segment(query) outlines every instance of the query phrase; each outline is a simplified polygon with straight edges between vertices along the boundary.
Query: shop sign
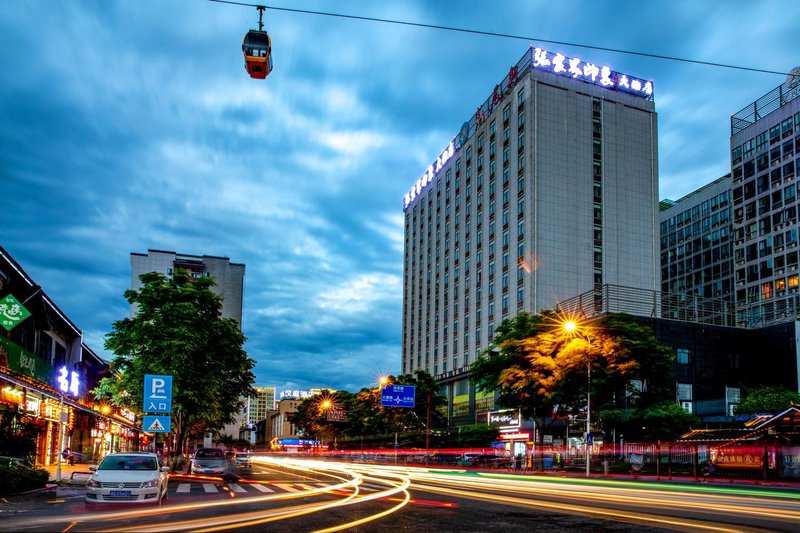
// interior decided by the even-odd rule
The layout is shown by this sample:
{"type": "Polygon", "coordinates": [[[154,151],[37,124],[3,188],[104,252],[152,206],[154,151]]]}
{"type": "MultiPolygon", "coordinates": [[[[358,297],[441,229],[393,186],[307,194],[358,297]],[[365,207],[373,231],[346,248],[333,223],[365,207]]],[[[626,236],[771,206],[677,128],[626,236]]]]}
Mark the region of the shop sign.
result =
{"type": "Polygon", "coordinates": [[[345,409],[339,408],[334,408],[327,410],[327,421],[336,422],[345,422],[347,413],[345,409]]]}
{"type": "Polygon", "coordinates": [[[492,411],[488,413],[488,424],[492,426],[501,427],[520,427],[520,418],[518,410],[501,410],[499,411],[492,411]]]}
{"type": "Polygon", "coordinates": [[[31,315],[31,314],[13,295],[9,294],[0,301],[0,323],[8,332],[12,329],[31,315]]]}
{"type": "Polygon", "coordinates": [[[282,390],[279,397],[281,399],[306,399],[314,397],[317,393],[313,391],[299,390],[282,390]]]}
{"type": "Polygon", "coordinates": [[[125,408],[120,408],[118,414],[121,417],[132,423],[135,423],[136,419],[136,414],[131,411],[125,408]]]}
{"type": "Polygon", "coordinates": [[[25,411],[29,413],[35,414],[39,414],[40,404],[40,399],[38,398],[27,396],[25,406],[25,411]]]}
{"type": "Polygon", "coordinates": [[[737,447],[727,447],[723,448],[711,449],[711,460],[717,467],[724,468],[755,469],[761,469],[763,466],[763,453],[759,448],[737,447]]]}
{"type": "Polygon", "coordinates": [[[783,477],[789,477],[800,478],[800,447],[787,447],[782,448],[783,458],[783,477]]]}
{"type": "Polygon", "coordinates": [[[56,389],[60,391],[63,394],[68,394],[74,397],[79,397],[82,389],[79,374],[75,371],[68,370],[66,366],[61,366],[58,370],[56,380],[56,389]]]}
{"type": "Polygon", "coordinates": [[[530,432],[511,432],[507,433],[501,433],[498,438],[503,441],[526,441],[530,440],[531,434],[530,432]]]}
{"type": "Polygon", "coordinates": [[[37,357],[32,353],[17,345],[4,337],[0,337],[0,360],[6,360],[8,368],[18,373],[26,375],[37,380],[48,384],[52,383],[54,371],[52,365],[37,357]]]}

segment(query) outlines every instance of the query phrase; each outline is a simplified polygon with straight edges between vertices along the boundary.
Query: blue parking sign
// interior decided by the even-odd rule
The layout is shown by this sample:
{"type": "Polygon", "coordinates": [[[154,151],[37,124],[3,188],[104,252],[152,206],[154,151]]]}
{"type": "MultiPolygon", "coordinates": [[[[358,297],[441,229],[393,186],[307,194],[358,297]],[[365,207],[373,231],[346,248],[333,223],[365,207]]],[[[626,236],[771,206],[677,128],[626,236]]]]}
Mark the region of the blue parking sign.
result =
{"type": "Polygon", "coordinates": [[[172,389],[172,376],[160,375],[148,375],[144,375],[144,407],[143,411],[149,413],[167,413],[171,412],[172,389]]]}
{"type": "Polygon", "coordinates": [[[390,407],[415,408],[415,386],[403,385],[387,385],[381,389],[381,406],[390,407]]]}

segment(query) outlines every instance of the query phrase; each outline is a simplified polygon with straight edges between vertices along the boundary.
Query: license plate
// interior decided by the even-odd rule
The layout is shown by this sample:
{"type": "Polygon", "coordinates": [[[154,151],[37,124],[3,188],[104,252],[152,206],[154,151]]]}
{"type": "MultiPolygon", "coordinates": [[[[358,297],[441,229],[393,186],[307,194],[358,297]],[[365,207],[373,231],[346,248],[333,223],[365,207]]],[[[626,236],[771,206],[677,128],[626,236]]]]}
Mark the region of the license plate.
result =
{"type": "Polygon", "coordinates": [[[109,495],[112,497],[130,497],[131,495],[131,491],[127,490],[129,491],[112,490],[109,495]]]}

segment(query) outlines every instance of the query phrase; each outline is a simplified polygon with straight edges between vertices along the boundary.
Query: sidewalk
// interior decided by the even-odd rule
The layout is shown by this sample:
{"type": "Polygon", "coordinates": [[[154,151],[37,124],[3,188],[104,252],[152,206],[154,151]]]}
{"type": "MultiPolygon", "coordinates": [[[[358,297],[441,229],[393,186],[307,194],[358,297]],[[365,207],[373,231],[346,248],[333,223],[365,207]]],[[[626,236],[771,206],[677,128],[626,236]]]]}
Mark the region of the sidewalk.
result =
{"type": "MultiPolygon", "coordinates": [[[[61,467],[61,481],[70,482],[83,484],[91,474],[89,470],[89,463],[78,463],[71,465],[67,462],[62,462],[61,467]]],[[[49,479],[50,482],[55,482],[57,475],[57,464],[53,464],[42,468],[48,470],[50,474],[49,479]]]]}

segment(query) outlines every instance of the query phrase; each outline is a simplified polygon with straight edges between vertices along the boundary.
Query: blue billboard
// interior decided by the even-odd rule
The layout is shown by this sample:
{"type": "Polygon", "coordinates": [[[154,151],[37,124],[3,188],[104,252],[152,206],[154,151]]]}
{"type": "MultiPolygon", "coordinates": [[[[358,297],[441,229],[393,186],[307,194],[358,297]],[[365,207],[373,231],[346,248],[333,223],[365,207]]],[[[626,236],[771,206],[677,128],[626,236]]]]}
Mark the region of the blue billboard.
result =
{"type": "Polygon", "coordinates": [[[415,407],[415,386],[403,385],[396,385],[392,384],[386,386],[381,389],[381,405],[385,407],[394,407],[411,408],[415,407]]]}

